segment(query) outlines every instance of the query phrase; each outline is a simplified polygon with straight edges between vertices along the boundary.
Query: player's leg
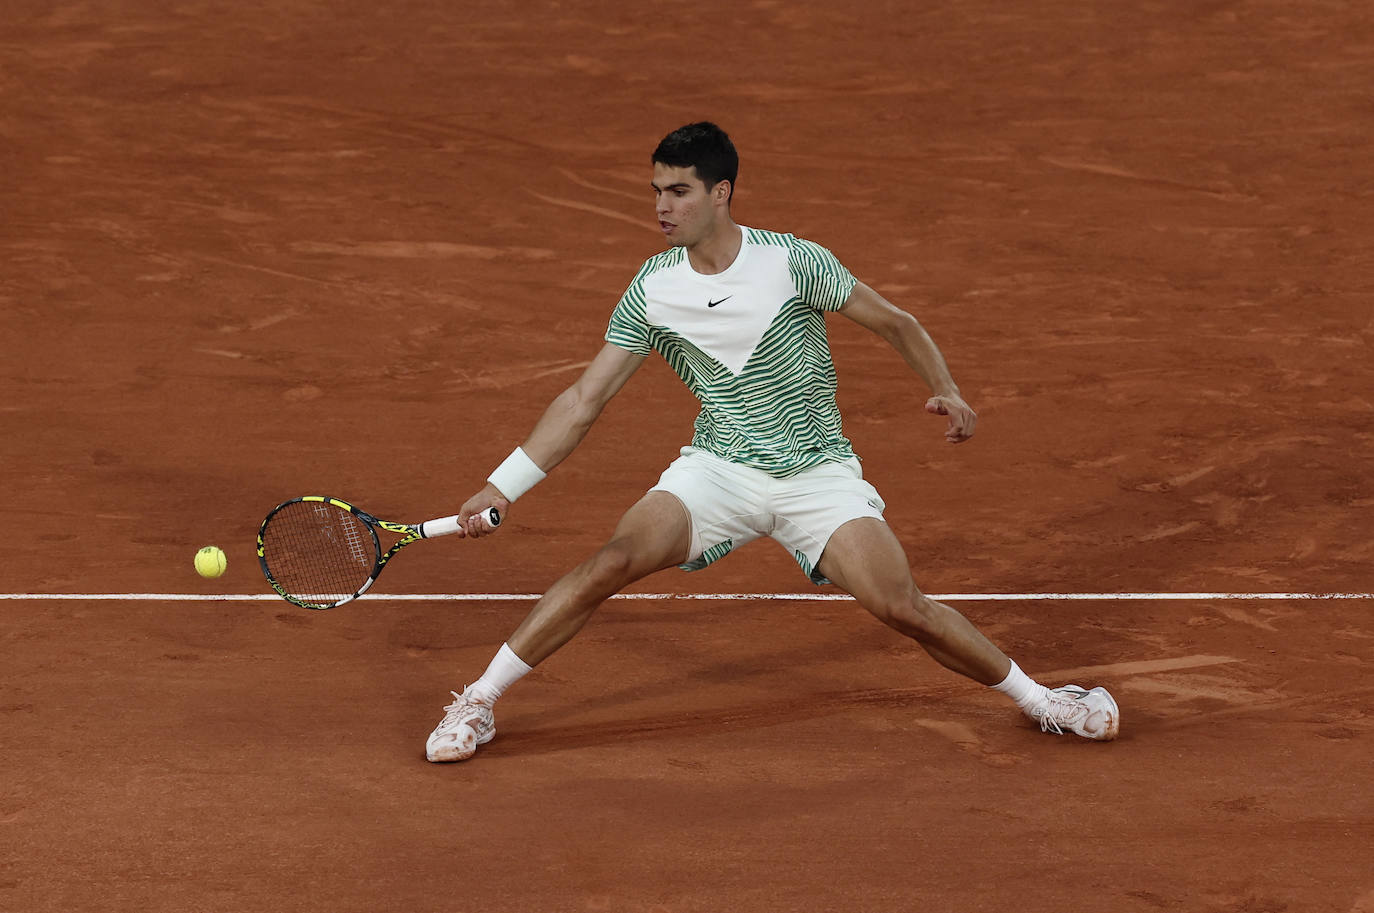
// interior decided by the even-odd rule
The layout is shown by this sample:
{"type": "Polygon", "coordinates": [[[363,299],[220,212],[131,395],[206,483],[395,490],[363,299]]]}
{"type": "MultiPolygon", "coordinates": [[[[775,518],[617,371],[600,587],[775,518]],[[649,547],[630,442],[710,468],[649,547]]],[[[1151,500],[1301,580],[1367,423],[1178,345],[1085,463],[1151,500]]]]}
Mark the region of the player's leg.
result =
{"type": "Polygon", "coordinates": [[[445,710],[445,717],[427,739],[427,758],[431,761],[463,761],[495,735],[493,706],[504,690],[570,640],[579,631],[601,603],[627,585],[654,572],[684,562],[689,551],[690,525],[687,511],[676,496],[662,491],[650,491],[623,516],[612,536],[597,552],[550,587],[498,652],[481,677],[466,687],[445,710]]]}
{"type": "Polygon", "coordinates": [[[650,491],[623,516],[609,541],[592,556],[551,586],[535,605],[506,643],[531,668],[546,659],[576,634],[602,602],[628,585],[652,573],[685,562],[689,546],[689,517],[678,498],[663,491],[650,491]]]}
{"type": "Polygon", "coordinates": [[[816,570],[856,598],[863,607],[892,628],[918,642],[934,659],[953,671],[991,687],[1005,679],[1011,667],[1011,660],[958,611],[921,594],[912,577],[904,550],[885,521],[861,517],[844,524],[831,535],[816,570]]]}
{"type": "Polygon", "coordinates": [[[1072,731],[1093,740],[1115,739],[1119,725],[1119,710],[1110,695],[1102,688],[1084,689],[1073,685],[1051,690],[1033,681],[960,612],[921,593],[911,576],[906,554],[885,521],[862,516],[843,524],[831,535],[816,566],[817,572],[850,593],[870,612],[896,630],[917,641],[935,659],[945,667],[1007,694],[1048,732],[1072,731]]]}

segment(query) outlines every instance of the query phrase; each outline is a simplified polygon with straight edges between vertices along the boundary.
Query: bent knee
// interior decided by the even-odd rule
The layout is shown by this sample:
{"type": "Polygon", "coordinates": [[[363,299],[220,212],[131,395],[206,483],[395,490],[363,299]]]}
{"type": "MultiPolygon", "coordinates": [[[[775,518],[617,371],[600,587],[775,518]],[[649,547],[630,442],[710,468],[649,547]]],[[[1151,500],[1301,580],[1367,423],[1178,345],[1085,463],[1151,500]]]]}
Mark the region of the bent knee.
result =
{"type": "Polygon", "coordinates": [[[618,541],[612,541],[603,546],[592,558],[590,570],[595,578],[609,583],[614,583],[629,574],[634,564],[634,557],[630,548],[618,541]]]}
{"type": "Polygon", "coordinates": [[[613,539],[600,548],[587,564],[587,570],[590,577],[598,586],[615,590],[658,569],[658,562],[643,553],[630,539],[613,539]]]}
{"type": "Polygon", "coordinates": [[[920,640],[939,631],[941,614],[938,605],[913,588],[908,590],[896,590],[871,600],[866,605],[870,612],[889,626],[902,633],[920,640]]]}

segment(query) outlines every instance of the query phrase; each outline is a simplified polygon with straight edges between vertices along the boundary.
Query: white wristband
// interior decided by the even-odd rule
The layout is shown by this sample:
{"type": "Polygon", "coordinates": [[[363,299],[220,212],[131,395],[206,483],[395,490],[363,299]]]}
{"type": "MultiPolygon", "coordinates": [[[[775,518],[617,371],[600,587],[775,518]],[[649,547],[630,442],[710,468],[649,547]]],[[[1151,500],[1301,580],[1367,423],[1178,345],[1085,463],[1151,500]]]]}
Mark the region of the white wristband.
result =
{"type": "Polygon", "coordinates": [[[545,478],[547,474],[518,446],[486,480],[492,484],[512,503],[545,478]]]}

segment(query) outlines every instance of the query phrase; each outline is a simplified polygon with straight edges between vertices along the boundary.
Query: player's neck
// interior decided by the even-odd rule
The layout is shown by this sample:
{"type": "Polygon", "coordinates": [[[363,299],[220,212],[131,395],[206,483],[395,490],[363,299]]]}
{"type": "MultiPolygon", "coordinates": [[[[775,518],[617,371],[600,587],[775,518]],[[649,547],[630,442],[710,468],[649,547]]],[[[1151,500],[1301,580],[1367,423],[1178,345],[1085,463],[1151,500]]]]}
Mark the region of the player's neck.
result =
{"type": "Polygon", "coordinates": [[[712,232],[687,249],[689,260],[692,267],[698,273],[709,275],[723,272],[733,264],[738,256],[742,245],[743,237],[742,229],[727,216],[712,232]]]}

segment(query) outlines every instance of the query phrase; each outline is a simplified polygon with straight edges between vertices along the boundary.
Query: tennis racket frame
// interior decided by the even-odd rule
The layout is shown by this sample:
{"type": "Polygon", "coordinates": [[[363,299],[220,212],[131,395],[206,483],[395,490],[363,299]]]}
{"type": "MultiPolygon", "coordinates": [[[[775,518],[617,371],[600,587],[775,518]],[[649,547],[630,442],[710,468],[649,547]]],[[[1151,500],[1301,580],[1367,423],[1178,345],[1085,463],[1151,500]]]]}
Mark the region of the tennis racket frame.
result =
{"type": "MultiPolygon", "coordinates": [[[[278,595],[292,604],[312,610],[326,610],[341,606],[357,599],[368,591],[392,557],[406,546],[420,539],[455,534],[460,528],[457,515],[434,519],[418,524],[409,524],[383,520],[342,499],[326,496],[308,495],[289,499],[278,505],[269,512],[260,526],[257,538],[257,555],[260,567],[268,583],[278,595]],[[296,503],[324,503],[345,511],[359,519],[368,530],[374,549],[374,563],[367,579],[353,594],[329,603],[308,600],[288,592],[273,576],[267,562],[265,536],[272,519],[282,510],[296,503]],[[383,553],[377,532],[378,528],[402,537],[383,553]]],[[[491,527],[500,526],[501,514],[494,508],[488,508],[484,520],[491,527]]]]}

